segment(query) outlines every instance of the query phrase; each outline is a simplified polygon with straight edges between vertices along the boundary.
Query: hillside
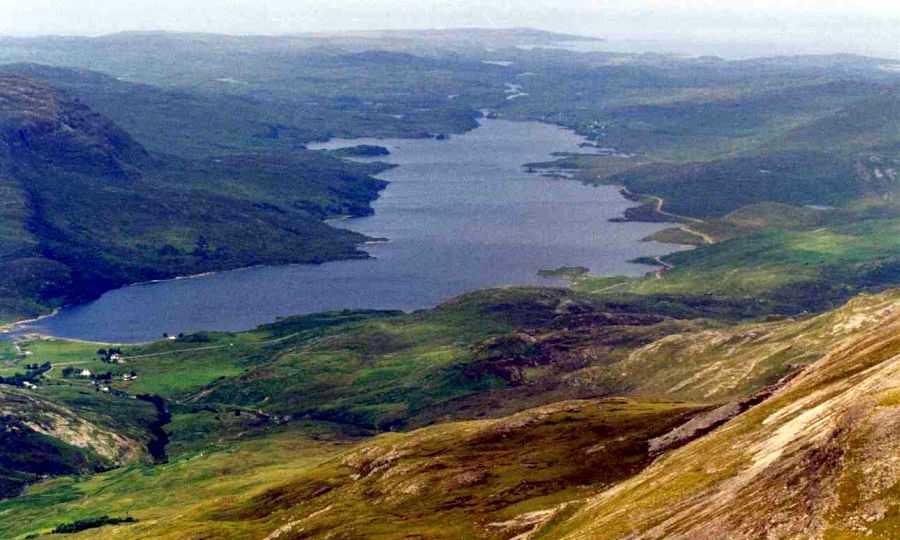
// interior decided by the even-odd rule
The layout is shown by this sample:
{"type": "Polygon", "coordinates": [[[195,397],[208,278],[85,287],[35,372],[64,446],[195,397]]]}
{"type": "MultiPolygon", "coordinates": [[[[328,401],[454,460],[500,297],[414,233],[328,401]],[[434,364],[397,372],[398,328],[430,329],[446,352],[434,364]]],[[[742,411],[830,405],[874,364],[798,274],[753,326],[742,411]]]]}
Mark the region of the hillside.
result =
{"type": "Polygon", "coordinates": [[[896,150],[900,140],[900,90],[894,87],[851,104],[835,113],[799,126],[785,134],[783,138],[774,140],[770,146],[784,148],[801,148],[848,152],[846,151],[896,150]]]}
{"type": "MultiPolygon", "coordinates": [[[[109,418],[95,417],[81,407],[72,408],[8,385],[0,385],[0,497],[12,497],[19,494],[24,486],[47,476],[87,474],[138,461],[148,461],[145,436],[138,426],[123,426],[121,422],[112,427],[109,418]]],[[[125,408],[136,423],[149,422],[152,415],[137,405],[125,408]]]]}
{"type": "Polygon", "coordinates": [[[850,201],[869,196],[882,196],[895,190],[897,180],[879,170],[880,163],[889,158],[888,168],[894,169],[895,156],[874,160],[869,156],[843,156],[820,152],[798,152],[776,153],[744,158],[731,158],[708,162],[680,164],[651,164],[637,167],[604,179],[609,183],[625,185],[631,192],[658,196],[666,200],[666,210],[673,213],[703,219],[720,218],[745,206],[766,202],[777,202],[794,205],[844,206],[850,201]]]}
{"type": "MultiPolygon", "coordinates": [[[[340,424],[280,415],[262,421],[252,408],[175,405],[169,464],[126,467],[84,479],[62,478],[33,486],[22,496],[2,502],[4,535],[15,537],[90,518],[132,516],[138,521],[88,530],[78,537],[139,537],[186,538],[201,532],[218,537],[319,537],[367,535],[388,538],[401,534],[424,534],[436,538],[511,538],[520,534],[540,538],[694,538],[714,534],[737,538],[761,538],[777,515],[779,539],[801,531],[831,531],[877,538],[892,538],[895,474],[879,465],[891,451],[896,388],[900,383],[893,374],[900,303],[897,291],[859,298],[837,310],[807,319],[696,328],[697,320],[676,332],[628,346],[624,356],[603,349],[614,335],[620,343],[632,330],[619,324],[584,339],[584,348],[565,349],[569,356],[550,355],[558,367],[589,353],[598,355],[599,366],[561,376],[571,384],[610,385],[619,378],[613,394],[633,397],[561,401],[517,412],[495,411],[499,418],[442,423],[408,432],[377,435],[340,424]],[[204,437],[192,433],[212,428],[204,437]]],[[[149,386],[159,389],[196,376],[228,358],[200,351],[173,364],[184,372],[152,371],[153,356],[128,362],[149,386]]],[[[352,323],[355,330],[331,326],[331,333],[307,318],[305,329],[327,342],[356,335],[370,336],[361,317],[352,323]]],[[[51,358],[76,345],[41,341],[28,345],[36,354],[51,358]]],[[[234,335],[235,347],[265,352],[270,346],[251,335],[234,335]]],[[[548,343],[564,343],[558,322],[530,323],[546,329],[548,343]]],[[[39,390],[48,397],[66,388],[62,378],[39,390]]],[[[187,342],[156,344],[156,350],[198,347],[187,342]]],[[[469,405],[467,416],[487,410],[469,405]]],[[[423,350],[441,351],[440,342],[423,350]]],[[[355,386],[379,384],[372,378],[355,386]]]]}
{"type": "Polygon", "coordinates": [[[365,239],[354,233],[333,229],[322,223],[324,218],[347,214],[362,215],[371,212],[368,205],[385,184],[368,176],[382,166],[347,163],[321,154],[301,151],[272,157],[260,154],[187,160],[151,153],[115,124],[70,95],[28,75],[2,74],[0,78],[0,147],[2,180],[9,195],[3,215],[0,265],[10,278],[0,285],[0,321],[37,315],[66,302],[87,299],[126,283],[259,264],[310,262],[366,256],[355,246],[365,239]]]}
{"type": "Polygon", "coordinates": [[[852,201],[889,195],[897,189],[898,143],[900,139],[900,90],[886,87],[874,95],[854,100],[836,111],[800,123],[783,134],[768,133],[765,143],[750,146],[740,151],[743,156],[684,163],[650,163],[605,176],[603,182],[623,185],[632,193],[658,196],[665,200],[666,210],[672,213],[701,219],[720,218],[742,207],[767,202],[775,202],[793,205],[845,206],[852,201]]]}
{"type": "Polygon", "coordinates": [[[586,502],[538,536],[542,538],[760,538],[764,537],[845,538],[896,538],[898,533],[896,485],[900,479],[894,463],[897,452],[897,399],[900,377],[898,373],[897,304],[884,298],[863,300],[871,310],[890,314],[889,319],[876,325],[863,313],[843,321],[842,325],[856,328],[851,336],[832,340],[827,354],[761,404],[710,434],[670,454],[634,478],[586,502]]]}

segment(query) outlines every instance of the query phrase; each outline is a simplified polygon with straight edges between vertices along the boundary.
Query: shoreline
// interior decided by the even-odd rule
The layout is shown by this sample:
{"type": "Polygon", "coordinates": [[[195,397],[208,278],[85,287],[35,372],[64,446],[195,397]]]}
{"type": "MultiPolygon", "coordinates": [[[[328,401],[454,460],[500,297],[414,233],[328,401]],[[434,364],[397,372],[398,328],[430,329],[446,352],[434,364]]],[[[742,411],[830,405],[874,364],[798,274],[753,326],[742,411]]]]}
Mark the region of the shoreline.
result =
{"type": "MultiPolygon", "coordinates": [[[[703,224],[705,220],[671,213],[664,210],[665,200],[657,195],[633,193],[623,184],[597,182],[595,186],[608,186],[614,188],[624,200],[634,202],[634,206],[627,208],[622,215],[609,220],[618,223],[636,223],[665,224],[672,225],[646,237],[640,241],[652,241],[667,245],[696,247],[695,244],[679,242],[672,240],[662,240],[651,238],[656,234],[668,229],[680,229],[686,233],[702,238],[704,244],[713,244],[717,242],[710,235],[690,228],[690,224],[703,224]],[[628,210],[641,208],[652,204],[651,213],[664,218],[671,218],[673,221],[659,221],[648,219],[637,219],[628,215],[628,210]]],[[[553,162],[546,162],[544,167],[534,163],[524,165],[530,168],[529,172],[538,173],[543,177],[549,177],[559,180],[570,180],[581,181],[577,178],[568,176],[569,172],[565,170],[565,175],[555,174],[559,169],[552,167],[553,162]]],[[[592,154],[577,154],[570,153],[566,155],[594,155],[592,154]]]]}
{"type": "MultiPolygon", "coordinates": [[[[318,266],[327,262],[333,262],[370,259],[374,258],[371,254],[365,251],[364,246],[383,244],[393,242],[390,238],[367,237],[363,235],[365,239],[357,244],[357,256],[343,257],[325,261],[309,262],[298,262],[282,264],[259,264],[214,270],[131,283],[103,292],[98,298],[117,290],[138,286],[180,281],[212,276],[229,272],[234,272],[262,267],[318,266]]],[[[50,313],[42,316],[37,319],[24,321],[17,321],[15,325],[8,327],[13,331],[41,319],[57,316],[61,309],[57,309],[50,313]]],[[[569,132],[584,142],[585,137],[574,130],[558,123],[543,123],[562,132],[569,132]]],[[[348,221],[357,217],[367,217],[347,214],[334,216],[321,221],[326,224],[348,221]]],[[[573,283],[564,279],[556,279],[554,284],[540,285],[545,286],[570,288],[573,283]]],[[[616,194],[621,201],[626,203],[630,200],[624,193],[618,192],[616,194]]],[[[80,305],[86,305],[97,299],[91,301],[65,305],[62,309],[80,305]]],[[[478,118],[478,127],[482,126],[488,121],[489,117],[478,118]]],[[[497,122],[519,123],[514,120],[496,118],[497,122]]],[[[37,332],[37,334],[59,339],[63,339],[48,333],[37,332]]],[[[491,287],[475,287],[464,292],[480,290],[491,287]]],[[[378,179],[386,171],[373,175],[378,179]]],[[[393,168],[403,166],[400,164],[392,164],[393,168]]],[[[521,167],[528,166],[526,161],[521,167]]],[[[560,178],[568,181],[572,178],[560,178]]],[[[673,243],[669,245],[680,245],[673,243]]]]}
{"type": "MultiPolygon", "coordinates": [[[[203,278],[225,273],[237,272],[267,267],[302,266],[317,266],[333,262],[375,259],[369,253],[364,257],[352,257],[321,262],[274,264],[259,264],[227,269],[208,271],[199,273],[145,281],[130,283],[105,291],[95,299],[83,302],[67,304],[54,308],[52,312],[34,318],[20,320],[0,325],[0,340],[7,339],[9,335],[22,327],[57,315],[63,310],[67,308],[85,305],[100,299],[104,295],[114,291],[135,287],[203,278]]],[[[21,336],[42,336],[57,339],[88,343],[116,343],[110,342],[104,342],[61,337],[36,331],[29,334],[25,334],[21,336]]],[[[389,239],[373,239],[373,241],[364,241],[358,245],[365,245],[391,242],[389,239]]],[[[139,343],[153,343],[151,341],[139,343]]]]}
{"type": "Polygon", "coordinates": [[[52,317],[58,314],[64,306],[55,308],[54,308],[52,312],[34,318],[21,320],[6,324],[0,325],[0,340],[5,336],[3,335],[9,334],[15,331],[17,327],[37,322],[47,318],[52,317]]]}

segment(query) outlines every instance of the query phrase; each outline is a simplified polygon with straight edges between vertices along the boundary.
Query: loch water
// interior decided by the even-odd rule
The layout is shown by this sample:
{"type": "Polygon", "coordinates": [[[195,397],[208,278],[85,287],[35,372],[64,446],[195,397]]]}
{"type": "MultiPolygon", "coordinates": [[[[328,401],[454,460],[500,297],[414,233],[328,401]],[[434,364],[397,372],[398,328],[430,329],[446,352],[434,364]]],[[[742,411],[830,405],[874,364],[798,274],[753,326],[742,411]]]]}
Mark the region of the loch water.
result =
{"type": "Polygon", "coordinates": [[[338,221],[331,224],[389,241],[363,246],[373,258],[308,265],[257,267],[190,278],[134,285],[108,292],[96,301],[66,308],[23,329],[62,337],[125,343],[159,339],[163,334],[209,330],[243,330],[274,321],[276,317],[340,309],[417,309],[431,307],[467,291],[507,285],[566,285],[559,280],[537,276],[538,270],[583,265],[596,274],[642,274],[651,268],[627,262],[635,257],[660,255],[673,251],[677,246],[640,241],[667,224],[610,222],[636,203],[624,199],[615,187],[589,185],[527,172],[525,163],[550,160],[555,152],[589,152],[578,145],[584,140],[572,131],[541,123],[484,119],[476,130],[446,139],[377,139],[333,140],[310,148],[325,149],[372,143],[389,148],[391,155],[381,158],[398,166],[379,175],[390,183],[375,203],[373,216],[338,221]]]}

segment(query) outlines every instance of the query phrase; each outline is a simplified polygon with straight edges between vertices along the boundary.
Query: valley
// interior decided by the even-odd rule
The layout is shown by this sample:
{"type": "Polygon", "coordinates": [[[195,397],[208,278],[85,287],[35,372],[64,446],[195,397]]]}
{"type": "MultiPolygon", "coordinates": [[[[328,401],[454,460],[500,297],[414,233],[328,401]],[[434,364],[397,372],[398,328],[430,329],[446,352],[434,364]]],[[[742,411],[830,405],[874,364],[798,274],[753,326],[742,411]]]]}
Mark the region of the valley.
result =
{"type": "Polygon", "coordinates": [[[900,81],[890,59],[829,55],[739,59],[614,52],[587,38],[585,50],[553,47],[574,37],[520,29],[366,33],[272,37],[134,33],[86,38],[1,38],[0,73],[0,321],[11,322],[73,304],[0,342],[0,538],[304,538],[665,539],[730,538],[891,539],[900,536],[897,454],[900,275],[898,186],[900,81]]]}
{"type": "Polygon", "coordinates": [[[589,186],[539,177],[522,169],[523,163],[561,151],[577,151],[580,138],[556,127],[533,123],[483,119],[477,130],[448,139],[357,139],[310,145],[310,150],[336,149],[349,144],[386,145],[391,155],[373,158],[398,165],[376,176],[388,184],[372,204],[373,215],[331,222],[334,228],[388,241],[360,246],[371,258],[318,265],[268,266],[125,288],[108,293],[96,302],[64,308],[59,314],[20,328],[20,332],[40,331],[54,336],[117,342],[153,341],[163,334],[210,330],[246,330],[288,315],[345,309],[426,309],[468,291],[511,284],[560,285],[559,281],[538,276],[539,269],[578,262],[601,274],[642,274],[648,267],[630,262],[634,258],[672,252],[676,247],[640,240],[666,225],[610,222],[633,205],[609,186],[589,186]]]}

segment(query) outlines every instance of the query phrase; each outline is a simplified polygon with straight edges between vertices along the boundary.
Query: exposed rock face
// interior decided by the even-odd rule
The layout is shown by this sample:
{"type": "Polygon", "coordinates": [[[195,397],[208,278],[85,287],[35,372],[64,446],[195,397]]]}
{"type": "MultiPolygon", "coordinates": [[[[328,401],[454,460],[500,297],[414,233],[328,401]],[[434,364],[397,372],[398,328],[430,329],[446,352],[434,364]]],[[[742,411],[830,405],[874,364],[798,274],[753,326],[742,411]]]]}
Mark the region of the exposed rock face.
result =
{"type": "Polygon", "coordinates": [[[18,419],[21,423],[37,433],[53,437],[69,445],[90,451],[104,459],[110,464],[124,464],[146,455],[145,446],[142,442],[131,439],[96,424],[78,415],[72,410],[60,405],[46,401],[33,393],[20,390],[7,385],[0,385],[0,416],[18,419]]]}
{"type": "Polygon", "coordinates": [[[708,412],[698,415],[664,435],[650,440],[648,449],[651,455],[658,455],[688,443],[710,432],[768,398],[777,390],[789,382],[800,370],[793,372],[775,384],[764,388],[745,398],[727,403],[708,412]]]}
{"type": "Polygon", "coordinates": [[[47,401],[34,390],[22,390],[9,385],[0,385],[0,498],[17,496],[25,486],[45,478],[64,475],[79,475],[96,472],[145,458],[144,442],[132,438],[135,433],[119,433],[101,423],[101,419],[78,413],[65,406],[47,401]]]}

